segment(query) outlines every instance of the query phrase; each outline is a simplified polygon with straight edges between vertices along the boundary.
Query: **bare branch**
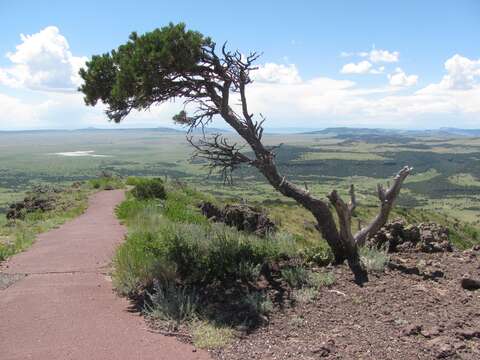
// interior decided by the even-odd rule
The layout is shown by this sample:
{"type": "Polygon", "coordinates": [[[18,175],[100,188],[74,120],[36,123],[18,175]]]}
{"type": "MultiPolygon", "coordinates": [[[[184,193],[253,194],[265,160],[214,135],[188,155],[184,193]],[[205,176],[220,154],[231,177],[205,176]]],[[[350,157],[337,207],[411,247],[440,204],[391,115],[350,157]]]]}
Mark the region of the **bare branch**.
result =
{"type": "Polygon", "coordinates": [[[378,187],[378,195],[380,202],[380,210],[378,215],[373,219],[371,223],[357,232],[354,237],[355,241],[359,246],[364,245],[367,239],[379,231],[382,226],[384,226],[387,220],[394,203],[400,192],[401,187],[404,181],[412,172],[413,168],[406,166],[399,171],[399,173],[393,178],[393,184],[386,191],[380,184],[378,187]]]}
{"type": "Polygon", "coordinates": [[[348,208],[350,212],[351,215],[353,215],[353,213],[357,206],[356,196],[355,192],[355,188],[353,184],[351,184],[349,193],[350,197],[350,202],[348,206],[348,208]]]}
{"type": "Polygon", "coordinates": [[[342,240],[345,247],[353,245],[353,237],[351,231],[351,212],[349,206],[345,203],[336,190],[334,190],[327,196],[330,202],[334,207],[338,216],[340,232],[340,236],[342,240]]]}
{"type": "Polygon", "coordinates": [[[189,136],[187,140],[195,149],[194,157],[204,159],[208,161],[206,165],[209,169],[211,173],[215,171],[219,172],[225,182],[231,182],[231,173],[242,164],[252,164],[255,162],[241,152],[244,146],[238,146],[236,143],[230,144],[227,139],[218,134],[214,134],[210,139],[202,138],[197,142],[193,141],[193,136],[189,136]]]}

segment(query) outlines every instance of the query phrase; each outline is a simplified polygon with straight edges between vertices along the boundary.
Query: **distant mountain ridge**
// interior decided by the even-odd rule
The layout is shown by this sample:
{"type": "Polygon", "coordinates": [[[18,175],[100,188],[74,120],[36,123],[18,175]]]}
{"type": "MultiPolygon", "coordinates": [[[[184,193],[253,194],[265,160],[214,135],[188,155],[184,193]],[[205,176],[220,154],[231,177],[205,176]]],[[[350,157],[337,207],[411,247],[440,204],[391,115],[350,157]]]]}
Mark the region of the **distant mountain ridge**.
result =
{"type": "MultiPolygon", "coordinates": [[[[475,137],[480,136],[480,129],[466,129],[450,127],[442,127],[438,129],[416,130],[389,129],[381,128],[365,128],[343,127],[332,127],[319,130],[301,131],[304,129],[298,128],[278,129],[271,129],[265,133],[269,134],[277,134],[316,135],[329,137],[350,138],[375,138],[386,137],[395,138],[418,137],[475,137]]],[[[150,131],[164,133],[179,134],[186,133],[187,129],[180,129],[167,127],[145,128],[101,128],[89,127],[88,128],[69,130],[65,129],[49,129],[27,130],[0,130],[0,134],[17,133],[23,133],[72,132],[113,132],[117,131],[121,132],[150,131]]],[[[203,131],[201,128],[194,129],[192,134],[202,134],[202,131],[206,134],[221,133],[233,133],[233,130],[208,127],[205,127],[203,131]]]]}
{"type": "Polygon", "coordinates": [[[387,129],[379,128],[361,128],[339,127],[333,127],[315,131],[306,132],[302,134],[317,135],[327,135],[345,138],[357,138],[366,136],[371,137],[433,137],[437,136],[441,137],[450,136],[456,136],[471,137],[480,136],[480,129],[465,129],[449,127],[442,127],[438,129],[416,130],[387,129]]]}

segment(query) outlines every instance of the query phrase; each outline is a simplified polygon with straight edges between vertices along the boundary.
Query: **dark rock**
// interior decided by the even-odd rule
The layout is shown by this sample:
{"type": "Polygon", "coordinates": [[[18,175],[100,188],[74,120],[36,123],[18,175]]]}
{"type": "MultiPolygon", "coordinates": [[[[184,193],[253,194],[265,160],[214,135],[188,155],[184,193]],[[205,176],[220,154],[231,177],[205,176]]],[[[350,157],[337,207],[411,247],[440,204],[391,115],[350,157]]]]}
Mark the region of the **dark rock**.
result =
{"type": "Polygon", "coordinates": [[[457,333],[456,333],[459,338],[465,339],[480,338],[480,329],[460,329],[462,330],[458,330],[457,333]]]}
{"type": "Polygon", "coordinates": [[[474,290],[480,289],[480,281],[475,279],[469,278],[462,278],[461,281],[461,285],[464,289],[473,291],[474,290]]]}
{"type": "Polygon", "coordinates": [[[275,230],[275,225],[268,217],[265,212],[252,206],[241,204],[235,204],[227,205],[222,209],[209,202],[202,202],[200,207],[202,214],[213,221],[222,222],[230,226],[237,228],[238,230],[256,234],[260,236],[265,236],[266,234],[275,230]]]}
{"type": "Polygon", "coordinates": [[[422,223],[418,225],[406,225],[403,220],[397,220],[382,227],[374,236],[369,239],[370,244],[379,248],[386,247],[388,252],[409,251],[418,251],[430,253],[437,252],[445,252],[453,250],[448,237],[448,228],[435,223],[422,223]]]}
{"type": "Polygon", "coordinates": [[[334,353],[336,349],[334,340],[332,339],[322,343],[318,346],[312,349],[311,353],[320,357],[326,357],[334,353]]]}
{"type": "Polygon", "coordinates": [[[27,213],[39,211],[43,212],[55,209],[58,197],[58,193],[62,190],[52,186],[40,185],[42,186],[34,186],[31,191],[28,192],[26,197],[22,201],[11,204],[6,213],[6,218],[10,220],[23,219],[27,213]]]}

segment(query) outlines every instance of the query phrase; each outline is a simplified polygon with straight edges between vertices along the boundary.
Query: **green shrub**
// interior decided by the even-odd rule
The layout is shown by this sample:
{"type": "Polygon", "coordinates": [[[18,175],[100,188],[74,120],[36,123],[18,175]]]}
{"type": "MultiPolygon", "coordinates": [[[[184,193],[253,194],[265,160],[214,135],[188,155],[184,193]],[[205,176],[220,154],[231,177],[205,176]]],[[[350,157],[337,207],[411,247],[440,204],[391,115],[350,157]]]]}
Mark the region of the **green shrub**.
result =
{"type": "Polygon", "coordinates": [[[138,200],[134,198],[127,195],[127,199],[120,204],[116,208],[116,214],[119,219],[126,222],[128,225],[135,220],[139,218],[139,214],[145,210],[150,204],[147,202],[138,200]]]}
{"type": "Polygon", "coordinates": [[[366,246],[361,248],[360,249],[360,257],[362,262],[368,271],[383,272],[385,267],[389,260],[389,257],[386,250],[380,250],[366,246]]]}
{"type": "Polygon", "coordinates": [[[242,298],[242,302],[249,307],[250,313],[257,315],[257,314],[265,316],[269,314],[273,309],[273,304],[269,297],[264,294],[260,292],[253,292],[242,298]]]}
{"type": "Polygon", "coordinates": [[[332,285],[335,283],[336,279],[334,274],[330,272],[310,272],[308,282],[311,287],[317,289],[319,289],[323,287],[327,287],[332,285]]]}
{"type": "Polygon", "coordinates": [[[135,182],[135,186],[132,190],[132,194],[135,198],[140,200],[155,199],[166,199],[166,193],[164,185],[162,179],[157,178],[150,179],[146,178],[144,179],[137,179],[135,182]]]}
{"type": "Polygon", "coordinates": [[[300,255],[307,263],[311,263],[315,264],[319,266],[325,266],[333,261],[333,254],[329,246],[324,242],[318,242],[315,244],[310,244],[301,250],[300,255]]]}
{"type": "Polygon", "coordinates": [[[300,289],[299,289],[294,292],[294,297],[296,301],[303,303],[308,303],[312,302],[316,298],[318,294],[318,290],[316,288],[312,287],[305,287],[300,289]]]}
{"type": "Polygon", "coordinates": [[[154,280],[158,279],[165,282],[175,279],[176,275],[176,265],[166,261],[165,248],[161,240],[156,233],[148,231],[138,231],[128,235],[127,240],[118,248],[113,261],[114,265],[113,280],[114,285],[118,292],[122,294],[131,296],[139,293],[152,285],[154,280]]]}
{"type": "Polygon", "coordinates": [[[309,272],[304,267],[300,266],[294,266],[292,267],[288,267],[281,270],[281,276],[287,283],[291,288],[301,288],[309,283],[309,272]]]}
{"type": "Polygon", "coordinates": [[[179,286],[172,282],[165,282],[161,283],[156,281],[154,285],[154,291],[148,294],[150,305],[147,306],[147,312],[148,316],[155,320],[160,320],[168,323],[176,329],[179,325],[196,319],[199,306],[199,297],[195,290],[179,286]]]}
{"type": "Polygon", "coordinates": [[[108,176],[102,176],[97,178],[91,179],[89,181],[90,186],[94,189],[103,190],[108,190],[119,189],[124,187],[124,183],[121,178],[120,178],[116,176],[110,175],[108,176]]]}

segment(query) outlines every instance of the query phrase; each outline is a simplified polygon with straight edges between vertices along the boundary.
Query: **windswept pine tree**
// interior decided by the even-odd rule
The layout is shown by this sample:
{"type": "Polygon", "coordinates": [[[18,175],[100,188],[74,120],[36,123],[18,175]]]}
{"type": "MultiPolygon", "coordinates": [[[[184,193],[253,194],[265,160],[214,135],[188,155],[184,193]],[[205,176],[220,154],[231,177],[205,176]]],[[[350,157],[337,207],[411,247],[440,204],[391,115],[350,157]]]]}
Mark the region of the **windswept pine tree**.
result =
{"type": "Polygon", "coordinates": [[[218,49],[214,40],[196,31],[187,30],[185,24],[174,24],[140,35],[132,33],[128,42],[106,54],[94,56],[79,73],[85,82],[80,88],[87,105],[94,106],[100,101],[107,106],[106,115],[113,121],[120,122],[133,110],[146,110],[153,106],[176,98],[196,108],[191,115],[184,110],[172,117],[175,122],[187,126],[191,130],[208,125],[214,117],[220,117],[241,136],[252,150],[251,156],[243,151],[241,146],[220,135],[195,141],[189,135],[188,139],[195,149],[196,155],[209,161],[211,168],[220,172],[225,178],[229,178],[234,170],[243,165],[251,166],[257,169],[274,188],[285,196],[293,199],[312,213],[317,223],[316,227],[331,248],[338,264],[347,260],[358,284],[368,281],[367,273],[360,260],[358,248],[385,224],[403,183],[412,170],[408,165],[400,170],[388,190],[378,185],[379,213],[371,222],[354,234],[351,227],[351,216],[357,204],[353,185],[350,190],[350,201],[346,203],[334,189],[328,196],[328,201],[312,194],[307,190],[295,184],[280,173],[275,161],[275,147],[266,146],[262,141],[264,117],[254,115],[248,105],[247,88],[252,82],[251,73],[256,70],[255,63],[260,54],[253,52],[245,56],[238,51],[229,51],[225,45],[218,49]],[[237,99],[241,102],[238,109],[233,104],[237,99]],[[336,223],[335,212],[338,218],[336,223]]]}

